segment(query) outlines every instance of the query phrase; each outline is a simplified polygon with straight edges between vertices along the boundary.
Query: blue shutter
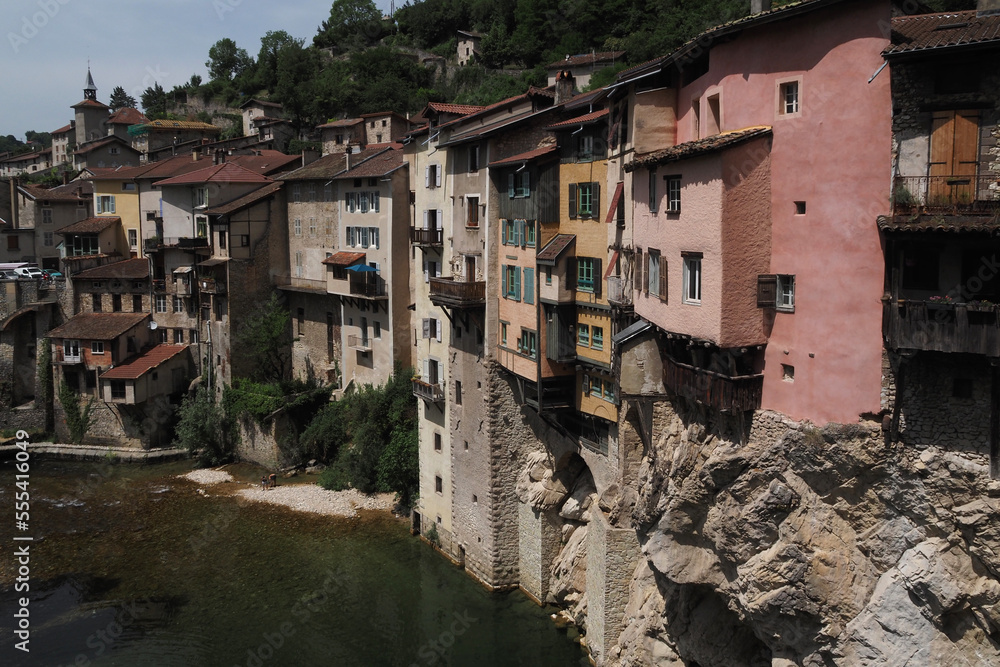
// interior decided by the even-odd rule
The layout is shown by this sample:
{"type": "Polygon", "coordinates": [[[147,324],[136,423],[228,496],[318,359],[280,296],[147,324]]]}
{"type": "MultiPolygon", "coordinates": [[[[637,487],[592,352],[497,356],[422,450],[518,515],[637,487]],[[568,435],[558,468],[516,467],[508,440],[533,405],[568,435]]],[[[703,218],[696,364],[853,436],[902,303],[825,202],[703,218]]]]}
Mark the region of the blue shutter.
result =
{"type": "Polygon", "coordinates": [[[508,298],[508,292],[507,265],[501,265],[502,285],[502,294],[503,298],[508,298]]]}
{"type": "Polygon", "coordinates": [[[521,267],[514,267],[514,286],[513,290],[514,294],[514,299],[520,301],[521,299],[521,267]]]}
{"type": "Polygon", "coordinates": [[[530,304],[534,303],[534,268],[524,268],[524,302],[530,304]]]}

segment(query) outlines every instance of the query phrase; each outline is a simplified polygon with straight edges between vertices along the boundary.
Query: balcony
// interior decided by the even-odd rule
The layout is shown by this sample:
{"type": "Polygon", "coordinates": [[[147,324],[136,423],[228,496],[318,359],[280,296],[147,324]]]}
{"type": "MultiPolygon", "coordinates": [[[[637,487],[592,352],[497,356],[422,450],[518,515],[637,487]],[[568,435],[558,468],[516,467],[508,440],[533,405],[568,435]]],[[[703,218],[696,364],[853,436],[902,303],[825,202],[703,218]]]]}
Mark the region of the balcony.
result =
{"type": "Polygon", "coordinates": [[[367,298],[383,298],[387,297],[385,281],[379,277],[376,276],[370,279],[349,279],[349,294],[353,296],[359,296],[367,298]]]}
{"type": "Polygon", "coordinates": [[[433,305],[463,308],[481,306],[485,305],[485,281],[471,282],[458,281],[450,277],[443,278],[435,277],[429,279],[430,289],[430,299],[433,305]]]}
{"type": "Polygon", "coordinates": [[[958,303],[947,303],[943,301],[930,301],[885,299],[883,309],[883,334],[886,346],[891,349],[903,349],[984,355],[992,357],[1000,356],[1000,330],[996,305],[982,302],[958,303]]]}
{"type": "Polygon", "coordinates": [[[166,279],[152,279],[152,285],[154,292],[159,293],[166,293],[166,279]]]}
{"type": "Polygon", "coordinates": [[[424,246],[441,246],[443,243],[443,229],[439,228],[425,228],[411,227],[410,232],[410,241],[414,244],[424,246]]]}
{"type": "Polygon", "coordinates": [[[326,293],[327,289],[327,280],[310,279],[286,275],[284,276],[275,276],[276,285],[283,289],[314,293],[326,293]]]}
{"type": "Polygon", "coordinates": [[[987,176],[963,175],[908,177],[897,176],[894,180],[893,195],[893,215],[935,214],[952,215],[990,215],[1000,211],[1000,187],[997,174],[987,176]]]}
{"type": "Polygon", "coordinates": [[[625,281],[624,277],[616,276],[611,276],[607,278],[607,300],[613,305],[621,307],[630,307],[632,304],[632,288],[630,283],[625,281]]]}
{"type": "Polygon", "coordinates": [[[164,248],[193,249],[209,249],[209,242],[208,238],[194,237],[151,237],[144,240],[144,248],[145,252],[155,252],[164,248]]]}
{"type": "Polygon", "coordinates": [[[348,347],[360,351],[367,351],[371,350],[371,345],[370,338],[367,336],[350,335],[348,338],[348,347]]]}
{"type": "Polygon", "coordinates": [[[440,384],[426,382],[418,378],[413,378],[412,381],[413,394],[418,398],[431,402],[442,402],[444,398],[443,390],[440,384]]]}
{"type": "Polygon", "coordinates": [[[526,404],[538,410],[565,409],[573,407],[576,384],[575,376],[543,378],[540,386],[534,382],[524,382],[524,400],[526,404]]]}
{"type": "Polygon", "coordinates": [[[763,382],[763,375],[729,376],[677,362],[664,356],[664,384],[673,392],[678,395],[724,412],[755,410],[760,408],[763,382]]]}
{"type": "Polygon", "coordinates": [[[207,294],[226,294],[226,286],[224,281],[219,281],[212,278],[202,278],[198,280],[200,293],[207,294]]]}
{"type": "Polygon", "coordinates": [[[191,288],[191,280],[177,279],[173,281],[174,289],[174,293],[178,296],[191,296],[192,291],[191,288]]]}

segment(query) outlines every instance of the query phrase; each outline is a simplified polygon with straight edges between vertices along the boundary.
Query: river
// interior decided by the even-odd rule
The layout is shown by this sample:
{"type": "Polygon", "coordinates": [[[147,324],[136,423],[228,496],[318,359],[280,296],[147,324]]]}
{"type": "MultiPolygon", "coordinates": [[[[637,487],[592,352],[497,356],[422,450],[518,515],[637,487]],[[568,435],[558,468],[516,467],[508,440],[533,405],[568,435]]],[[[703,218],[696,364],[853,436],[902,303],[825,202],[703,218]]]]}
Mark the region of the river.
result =
{"type": "MultiPolygon", "coordinates": [[[[12,465],[4,464],[0,484],[0,515],[0,559],[0,665],[158,665],[263,667],[267,665],[425,666],[589,665],[585,654],[568,631],[557,629],[548,614],[519,593],[491,594],[407,532],[406,523],[385,513],[367,512],[354,519],[329,518],[262,504],[249,504],[176,477],[191,468],[189,462],[143,466],[33,461],[31,470],[30,575],[30,654],[15,650],[13,615],[18,607],[14,584],[17,566],[12,555],[14,486],[12,465]]],[[[235,470],[238,479],[260,479],[257,471],[246,465],[235,470]]]]}

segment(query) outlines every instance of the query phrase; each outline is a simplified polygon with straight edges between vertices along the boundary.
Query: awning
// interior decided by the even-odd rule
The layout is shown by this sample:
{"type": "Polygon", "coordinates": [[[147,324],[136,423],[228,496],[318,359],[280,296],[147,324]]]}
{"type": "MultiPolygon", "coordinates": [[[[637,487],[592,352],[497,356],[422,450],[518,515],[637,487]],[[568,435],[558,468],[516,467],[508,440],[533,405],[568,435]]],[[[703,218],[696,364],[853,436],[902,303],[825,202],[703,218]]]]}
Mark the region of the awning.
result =
{"type": "Polygon", "coordinates": [[[204,261],[198,263],[197,266],[206,267],[211,267],[219,265],[228,262],[230,258],[226,257],[212,257],[204,261]]]}
{"type": "Polygon", "coordinates": [[[337,266],[348,266],[356,263],[360,261],[364,261],[366,257],[366,253],[340,251],[323,260],[323,264],[337,266]]]}
{"type": "Polygon", "coordinates": [[[615,269],[617,261],[619,257],[619,251],[615,250],[612,255],[604,275],[604,279],[607,280],[611,276],[615,269]]]}
{"type": "Polygon", "coordinates": [[[172,273],[175,274],[186,274],[192,272],[194,267],[192,266],[182,266],[174,269],[172,273]]]}
{"type": "Polygon", "coordinates": [[[609,208],[606,219],[606,223],[610,224],[616,221],[618,207],[622,196],[624,182],[618,182],[616,189],[609,208]]]}
{"type": "Polygon", "coordinates": [[[357,264],[346,267],[346,270],[357,272],[376,272],[377,269],[366,264],[357,264]]]}

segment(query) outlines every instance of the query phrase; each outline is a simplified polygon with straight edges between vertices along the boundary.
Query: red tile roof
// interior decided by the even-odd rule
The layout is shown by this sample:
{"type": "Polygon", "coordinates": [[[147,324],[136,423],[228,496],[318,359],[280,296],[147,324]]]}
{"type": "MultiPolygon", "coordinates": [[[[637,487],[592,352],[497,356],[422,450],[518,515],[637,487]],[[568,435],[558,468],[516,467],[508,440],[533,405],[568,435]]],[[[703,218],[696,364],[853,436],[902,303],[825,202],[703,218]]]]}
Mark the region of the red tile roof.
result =
{"type": "Polygon", "coordinates": [[[769,136],[771,132],[771,128],[767,126],[757,126],[710,136],[699,140],[691,141],[636,157],[633,161],[625,164],[624,168],[626,172],[630,172],[637,168],[646,168],[693,157],[721,150],[758,137],[769,136]]]}
{"type": "Polygon", "coordinates": [[[484,110],[487,107],[472,105],[452,104],[429,102],[427,106],[438,112],[465,115],[484,110]]]}
{"type": "Polygon", "coordinates": [[[282,108],[282,104],[263,100],[256,98],[252,98],[241,104],[239,108],[243,108],[254,105],[271,107],[274,108],[282,108]]]}
{"type": "Polygon", "coordinates": [[[70,123],[52,132],[51,131],[51,135],[63,134],[75,130],[74,124],[70,123]]]}
{"type": "Polygon", "coordinates": [[[137,280],[149,278],[149,260],[142,258],[135,258],[107,264],[82,271],[73,275],[72,280],[97,280],[114,279],[137,280]]]}
{"type": "Polygon", "coordinates": [[[536,260],[540,262],[552,263],[572,244],[577,236],[570,234],[558,234],[537,253],[536,260]]]}
{"type": "Polygon", "coordinates": [[[346,169],[347,157],[346,153],[330,153],[301,168],[288,172],[277,177],[280,180],[286,180],[329,179],[341,173],[346,169]]]}
{"type": "Polygon", "coordinates": [[[213,206],[206,210],[206,213],[216,215],[227,215],[246,207],[271,196],[283,187],[283,183],[273,181],[253,191],[228,202],[219,205],[213,206]]]}
{"type": "Polygon", "coordinates": [[[74,152],[74,154],[83,155],[116,142],[134,153],[138,153],[129,143],[116,136],[111,136],[104,139],[96,140],[83,144],[74,152]]]}
{"type": "Polygon", "coordinates": [[[149,120],[145,115],[135,108],[125,107],[111,114],[108,119],[108,123],[113,124],[119,124],[130,125],[147,123],[149,120]]]}
{"type": "Polygon", "coordinates": [[[888,56],[945,48],[956,48],[980,45],[991,42],[1000,47],[1000,14],[977,16],[976,10],[966,11],[893,17],[891,21],[892,32],[891,45],[884,50],[884,54],[888,56]]]}
{"type": "Polygon", "coordinates": [[[227,161],[261,174],[268,175],[285,172],[301,164],[301,155],[288,155],[276,150],[259,150],[260,155],[239,155],[227,156],[227,161]]]}
{"type": "Polygon", "coordinates": [[[349,127],[365,122],[360,118],[351,118],[349,119],[344,119],[333,121],[317,126],[317,129],[325,129],[349,127]]]}
{"type": "Polygon", "coordinates": [[[541,147],[519,154],[498,160],[489,164],[489,167],[505,166],[534,160],[557,151],[557,145],[553,144],[541,147]]]}
{"type": "Polygon", "coordinates": [[[99,109],[109,109],[109,107],[97,101],[93,100],[86,100],[86,99],[72,106],[71,108],[81,108],[83,107],[99,109]]]}
{"type": "Polygon", "coordinates": [[[208,166],[201,169],[159,181],[158,185],[162,186],[181,185],[189,185],[205,183],[267,183],[273,180],[232,162],[226,162],[221,164],[208,166]]]}
{"type": "Polygon", "coordinates": [[[56,233],[63,234],[92,234],[99,233],[112,226],[120,223],[122,218],[114,216],[109,216],[105,217],[91,217],[71,224],[56,231],[56,233]]]}
{"type": "MultiPolygon", "coordinates": [[[[385,176],[407,165],[403,155],[402,147],[398,144],[391,144],[389,148],[384,148],[379,152],[359,163],[348,171],[338,175],[336,179],[345,179],[375,177],[385,176]]],[[[370,151],[366,150],[362,155],[370,151]]]]}
{"type": "Polygon", "coordinates": [[[62,325],[51,330],[48,335],[53,339],[112,340],[116,338],[152,316],[147,313],[86,313],[75,316],[62,325]]]}
{"type": "Polygon", "coordinates": [[[187,350],[189,346],[185,345],[159,344],[141,353],[110,369],[101,375],[101,379],[134,380],[174,358],[187,350]]]}
{"type": "Polygon", "coordinates": [[[354,252],[340,251],[323,260],[322,264],[338,266],[348,266],[364,260],[366,259],[366,253],[360,252],[354,252]]]}
{"type": "Polygon", "coordinates": [[[80,202],[85,201],[73,191],[67,191],[63,189],[49,189],[38,186],[25,184],[18,187],[19,189],[32,199],[46,201],[57,201],[80,202]]]}
{"type": "Polygon", "coordinates": [[[605,108],[597,111],[580,116],[575,118],[550,125],[547,129],[551,129],[569,127],[573,127],[593,123],[608,115],[609,110],[605,108]]]}
{"type": "Polygon", "coordinates": [[[222,128],[198,121],[187,121],[165,120],[161,119],[159,120],[154,120],[144,124],[144,127],[149,130],[164,131],[189,130],[200,130],[208,132],[221,132],[222,128]]]}
{"type": "Polygon", "coordinates": [[[556,61],[546,66],[546,69],[558,69],[564,67],[571,67],[610,62],[621,59],[625,53],[624,51],[614,51],[612,52],[603,52],[583,54],[568,56],[562,60],[556,61]]]}

